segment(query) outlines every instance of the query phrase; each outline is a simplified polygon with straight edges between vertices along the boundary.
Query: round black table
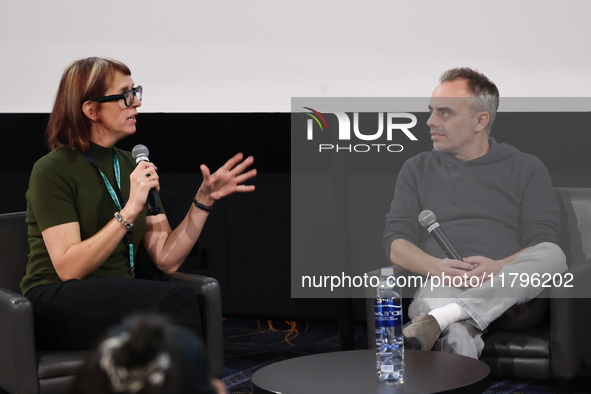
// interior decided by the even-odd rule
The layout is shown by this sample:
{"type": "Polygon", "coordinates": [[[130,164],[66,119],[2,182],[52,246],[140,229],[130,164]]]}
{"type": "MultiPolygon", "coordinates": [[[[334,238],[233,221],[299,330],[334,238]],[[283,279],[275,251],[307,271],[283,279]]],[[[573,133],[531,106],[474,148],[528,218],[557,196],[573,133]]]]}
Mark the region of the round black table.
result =
{"type": "Polygon", "coordinates": [[[405,363],[404,382],[391,383],[378,381],[376,370],[375,350],[356,350],[305,356],[281,361],[264,367],[255,372],[252,377],[252,394],[309,394],[313,393],[331,394],[414,393],[440,393],[444,392],[463,393],[480,393],[486,390],[490,384],[489,377],[490,369],[483,361],[448,353],[406,350],[405,355],[405,363]]]}

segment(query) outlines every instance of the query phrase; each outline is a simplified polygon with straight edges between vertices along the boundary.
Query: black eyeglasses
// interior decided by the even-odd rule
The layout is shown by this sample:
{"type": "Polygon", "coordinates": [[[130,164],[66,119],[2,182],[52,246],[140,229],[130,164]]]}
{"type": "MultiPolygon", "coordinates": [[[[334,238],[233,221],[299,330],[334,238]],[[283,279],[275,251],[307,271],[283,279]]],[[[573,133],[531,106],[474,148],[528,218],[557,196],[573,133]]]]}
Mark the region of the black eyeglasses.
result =
{"type": "Polygon", "coordinates": [[[123,99],[126,107],[130,107],[134,102],[136,96],[141,102],[142,100],[143,89],[141,85],[125,91],[121,94],[103,96],[93,101],[98,102],[102,102],[115,101],[123,99]]]}

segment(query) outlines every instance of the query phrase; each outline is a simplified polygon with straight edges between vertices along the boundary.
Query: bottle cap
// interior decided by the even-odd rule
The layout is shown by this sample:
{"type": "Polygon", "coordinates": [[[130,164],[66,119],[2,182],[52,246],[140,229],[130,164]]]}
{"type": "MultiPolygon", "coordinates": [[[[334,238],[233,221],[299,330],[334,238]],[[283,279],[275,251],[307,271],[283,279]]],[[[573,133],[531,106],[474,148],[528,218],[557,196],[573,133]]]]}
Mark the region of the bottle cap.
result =
{"type": "Polygon", "coordinates": [[[381,276],[393,276],[394,273],[393,268],[394,267],[384,267],[382,268],[381,269],[381,276]]]}

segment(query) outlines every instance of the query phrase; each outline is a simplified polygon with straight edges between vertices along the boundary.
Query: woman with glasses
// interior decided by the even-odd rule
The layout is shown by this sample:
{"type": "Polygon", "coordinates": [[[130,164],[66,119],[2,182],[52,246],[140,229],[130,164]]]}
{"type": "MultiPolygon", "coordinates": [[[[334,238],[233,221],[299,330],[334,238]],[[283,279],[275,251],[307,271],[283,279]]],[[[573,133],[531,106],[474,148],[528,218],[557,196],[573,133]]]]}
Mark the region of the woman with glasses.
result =
{"type": "Polygon", "coordinates": [[[87,349],[102,335],[105,328],[119,322],[121,318],[133,312],[153,312],[166,314],[171,321],[200,330],[198,305],[193,289],[172,283],[133,279],[135,253],[142,242],[154,263],[162,272],[174,272],[179,268],[197,240],[215,201],[234,192],[251,192],[255,187],[241,184],[256,175],[256,170],[245,171],[253,162],[252,156],[244,160],[239,153],[212,175],[205,165],[201,166],[203,180],[185,218],[174,231],[170,227],[163,208],[158,215],[150,216],[145,204],[151,189],[159,190],[159,178],[154,164],[144,161],[135,162],[131,154],[114,147],[118,141],[136,132],[137,107],[141,106],[142,86],[135,86],[129,68],[118,61],[99,58],[88,58],[74,62],[65,70],[60,83],[46,133],[48,147],[51,152],[36,162],[31,174],[27,196],[27,217],[30,251],[26,273],[21,283],[21,290],[34,306],[37,345],[43,348],[87,349]]]}

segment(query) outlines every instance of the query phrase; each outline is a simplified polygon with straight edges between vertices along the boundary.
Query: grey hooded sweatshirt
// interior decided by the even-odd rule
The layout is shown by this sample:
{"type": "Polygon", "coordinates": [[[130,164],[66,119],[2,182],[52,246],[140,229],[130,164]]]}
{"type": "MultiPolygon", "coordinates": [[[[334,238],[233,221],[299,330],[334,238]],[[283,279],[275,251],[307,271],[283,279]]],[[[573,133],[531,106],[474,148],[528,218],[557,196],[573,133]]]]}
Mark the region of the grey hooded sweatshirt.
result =
{"type": "Polygon", "coordinates": [[[542,242],[552,242],[557,244],[560,227],[560,212],[548,171],[540,160],[534,156],[523,153],[508,144],[499,143],[489,136],[490,150],[483,156],[470,161],[462,161],[447,153],[435,151],[425,152],[411,158],[403,166],[399,174],[390,211],[386,216],[386,224],[383,241],[388,256],[392,240],[404,239],[416,245],[429,254],[443,259],[445,254],[426,230],[419,225],[418,218],[420,212],[427,209],[432,210],[441,226],[464,257],[480,255],[497,260],[507,257],[529,246],[533,246],[542,242]]]}

